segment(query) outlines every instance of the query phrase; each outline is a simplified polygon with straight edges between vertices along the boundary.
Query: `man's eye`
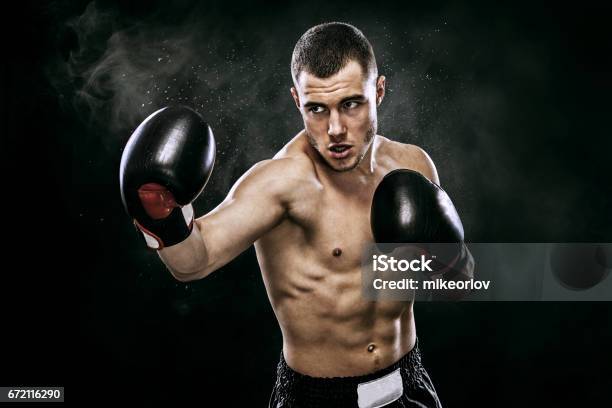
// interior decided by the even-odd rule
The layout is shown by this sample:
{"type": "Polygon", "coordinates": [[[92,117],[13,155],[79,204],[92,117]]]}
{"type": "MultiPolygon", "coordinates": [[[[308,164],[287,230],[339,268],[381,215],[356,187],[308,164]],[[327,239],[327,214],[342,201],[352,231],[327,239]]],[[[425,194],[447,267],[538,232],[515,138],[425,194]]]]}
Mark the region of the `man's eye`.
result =
{"type": "Polygon", "coordinates": [[[344,106],[347,109],[351,109],[356,108],[359,104],[358,102],[354,101],[349,101],[345,103],[344,106]]]}
{"type": "Polygon", "coordinates": [[[322,113],[324,110],[325,109],[321,106],[314,106],[310,108],[309,107],[309,111],[315,113],[322,113]]]}

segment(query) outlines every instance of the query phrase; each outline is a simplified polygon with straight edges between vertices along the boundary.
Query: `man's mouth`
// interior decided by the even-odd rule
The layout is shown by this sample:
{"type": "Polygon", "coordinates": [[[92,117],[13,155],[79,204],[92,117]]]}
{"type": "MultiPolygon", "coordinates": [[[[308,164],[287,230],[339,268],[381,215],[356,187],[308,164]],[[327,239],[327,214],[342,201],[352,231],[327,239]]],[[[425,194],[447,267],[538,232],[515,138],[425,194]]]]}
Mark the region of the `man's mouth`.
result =
{"type": "Polygon", "coordinates": [[[347,157],[350,153],[352,146],[347,144],[333,144],[328,147],[328,149],[330,152],[331,157],[335,159],[342,159],[347,157]]]}

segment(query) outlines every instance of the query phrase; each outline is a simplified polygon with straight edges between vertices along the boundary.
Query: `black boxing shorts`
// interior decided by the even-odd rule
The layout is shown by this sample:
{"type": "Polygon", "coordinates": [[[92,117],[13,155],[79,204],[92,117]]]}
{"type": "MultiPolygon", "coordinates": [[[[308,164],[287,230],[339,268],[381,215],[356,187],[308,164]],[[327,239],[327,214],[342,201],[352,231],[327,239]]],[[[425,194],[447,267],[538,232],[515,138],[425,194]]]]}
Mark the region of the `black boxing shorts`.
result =
{"type": "Polygon", "coordinates": [[[394,364],[388,367],[367,375],[350,377],[317,378],[298,373],[288,366],[282,353],[277,368],[277,377],[269,403],[269,408],[298,408],[341,407],[360,408],[397,407],[442,408],[431,379],[422,365],[417,341],[413,349],[394,364]]]}

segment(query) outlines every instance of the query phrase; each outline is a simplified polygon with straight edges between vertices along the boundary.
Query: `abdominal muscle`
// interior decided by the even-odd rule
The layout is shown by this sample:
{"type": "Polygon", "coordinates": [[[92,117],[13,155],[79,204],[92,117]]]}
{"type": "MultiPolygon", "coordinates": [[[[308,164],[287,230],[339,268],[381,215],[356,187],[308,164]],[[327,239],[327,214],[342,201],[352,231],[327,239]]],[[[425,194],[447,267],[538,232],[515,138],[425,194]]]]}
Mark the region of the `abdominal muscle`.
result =
{"type": "Polygon", "coordinates": [[[358,264],[346,269],[328,262],[319,262],[310,254],[302,252],[299,257],[288,256],[287,251],[275,252],[273,256],[267,258],[266,241],[256,243],[257,253],[268,295],[283,334],[283,354],[288,365],[297,372],[315,377],[339,377],[364,375],[382,369],[396,362],[413,348],[416,339],[412,303],[408,301],[366,301],[362,295],[361,286],[361,271],[358,264]]]}

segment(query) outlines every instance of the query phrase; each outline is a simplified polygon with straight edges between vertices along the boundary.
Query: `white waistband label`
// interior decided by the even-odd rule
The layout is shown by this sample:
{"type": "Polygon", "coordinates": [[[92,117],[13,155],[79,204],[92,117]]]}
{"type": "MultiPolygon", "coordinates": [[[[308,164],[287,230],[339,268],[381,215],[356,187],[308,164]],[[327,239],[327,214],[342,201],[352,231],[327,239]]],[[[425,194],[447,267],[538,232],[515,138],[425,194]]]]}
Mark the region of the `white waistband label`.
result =
{"type": "Polygon", "coordinates": [[[364,383],[358,384],[357,390],[358,396],[358,408],[379,408],[397,400],[403,395],[403,384],[399,367],[395,371],[381,378],[364,383]]]}

